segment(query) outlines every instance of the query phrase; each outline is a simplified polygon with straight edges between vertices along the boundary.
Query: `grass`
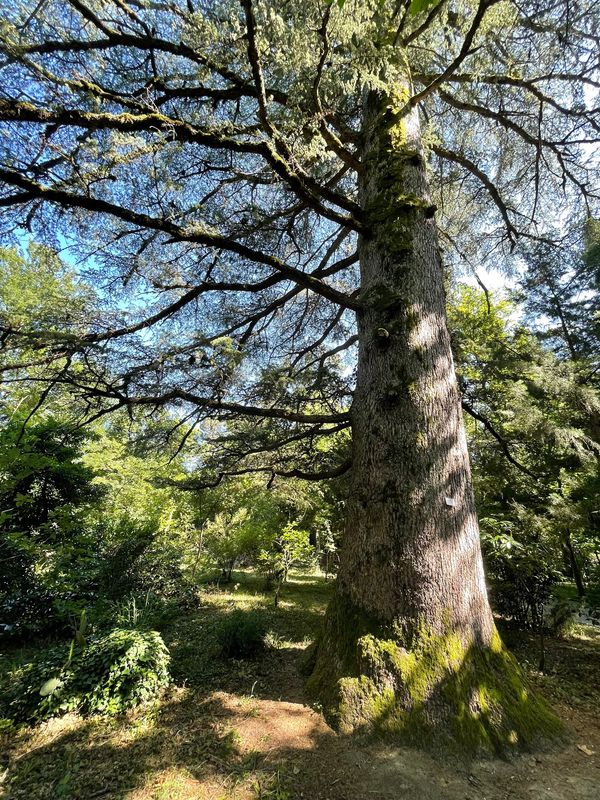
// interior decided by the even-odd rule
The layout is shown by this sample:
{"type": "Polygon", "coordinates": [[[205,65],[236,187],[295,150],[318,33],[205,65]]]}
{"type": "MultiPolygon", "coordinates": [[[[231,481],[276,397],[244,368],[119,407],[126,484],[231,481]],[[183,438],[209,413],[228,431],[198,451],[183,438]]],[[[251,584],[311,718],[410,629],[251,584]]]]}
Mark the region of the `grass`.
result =
{"type": "Polygon", "coordinates": [[[506,629],[502,631],[504,641],[528,672],[538,690],[554,703],[563,703],[580,712],[587,713],[596,713],[600,706],[600,629],[596,627],[577,625],[568,638],[556,637],[548,637],[546,641],[546,661],[544,672],[540,673],[537,668],[539,660],[539,638],[537,634],[512,628],[506,629]]]}
{"type": "MultiPolygon", "coordinates": [[[[114,800],[179,800],[206,797],[242,797],[287,800],[283,785],[285,770],[265,766],[265,755],[259,746],[257,750],[239,747],[239,736],[234,725],[237,716],[250,721],[257,713],[257,700],[302,700],[302,682],[296,670],[297,657],[317,632],[333,584],[315,575],[292,574],[282,590],[278,607],[274,607],[273,594],[264,590],[264,580],[248,572],[237,572],[226,587],[201,590],[199,608],[166,621],[160,630],[171,653],[173,685],[155,704],[115,719],[96,717],[84,719],[72,714],[35,727],[6,732],[0,744],[0,796],[30,800],[110,798],[114,800]],[[238,661],[221,657],[218,630],[222,620],[236,609],[240,612],[260,612],[266,623],[268,647],[259,658],[238,661]],[[232,693],[236,699],[235,714],[225,704],[224,693],[232,693]]],[[[37,648],[14,648],[0,656],[0,673],[5,676],[11,667],[29,660],[37,648]]]]}
{"type": "Polygon", "coordinates": [[[575,583],[569,583],[565,582],[559,584],[554,588],[553,593],[554,597],[558,600],[566,601],[567,600],[574,601],[578,603],[583,603],[591,607],[600,609],[600,587],[586,587],[586,593],[583,598],[579,597],[575,583]]]}
{"type": "MultiPolygon", "coordinates": [[[[171,671],[176,684],[206,689],[227,689],[232,685],[237,688],[243,675],[253,676],[256,672],[254,663],[235,663],[219,657],[221,647],[218,637],[218,628],[225,616],[236,610],[243,612],[261,612],[267,631],[267,640],[272,645],[265,658],[274,650],[286,651],[304,649],[318,631],[332,585],[321,577],[297,573],[292,575],[283,588],[278,606],[274,607],[273,594],[264,590],[264,579],[249,572],[234,572],[231,583],[220,589],[204,591],[200,596],[200,608],[192,614],[179,617],[160,631],[172,655],[171,671]]],[[[257,685],[259,693],[263,688],[259,680],[257,685]]]]}
{"type": "MultiPolygon", "coordinates": [[[[283,589],[277,609],[271,592],[264,591],[263,580],[247,572],[236,572],[228,586],[200,591],[198,608],[161,622],[161,632],[171,652],[174,683],[157,703],[116,718],[66,716],[37,726],[0,733],[0,796],[7,800],[285,800],[327,798],[338,800],[351,796],[363,773],[357,765],[364,756],[359,748],[344,762],[349,744],[333,736],[318,715],[304,705],[303,680],[297,669],[304,649],[318,632],[333,583],[315,575],[293,574],[283,589]],[[221,657],[217,630],[222,620],[234,610],[264,614],[270,646],[256,658],[238,661],[221,657]]],[[[591,717],[600,704],[600,632],[587,628],[581,638],[547,640],[547,672],[537,673],[538,638],[528,634],[506,630],[506,637],[538,688],[553,702],[591,717]]],[[[36,648],[14,648],[0,657],[0,672],[5,674],[11,664],[28,660],[36,648]]]]}

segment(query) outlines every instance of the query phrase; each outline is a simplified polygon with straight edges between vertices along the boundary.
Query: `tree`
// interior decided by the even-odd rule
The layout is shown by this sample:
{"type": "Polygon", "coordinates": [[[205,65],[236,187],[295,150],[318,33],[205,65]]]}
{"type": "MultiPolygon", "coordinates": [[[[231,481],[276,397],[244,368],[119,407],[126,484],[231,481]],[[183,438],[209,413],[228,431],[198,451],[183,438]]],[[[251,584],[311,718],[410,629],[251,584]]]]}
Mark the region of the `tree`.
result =
{"type": "Polygon", "coordinates": [[[131,592],[162,599],[185,594],[186,582],[183,576],[185,553],[190,549],[195,529],[195,511],[190,494],[183,494],[170,484],[185,476],[180,458],[167,458],[156,446],[149,446],[147,439],[160,441],[171,431],[172,423],[165,415],[157,415],[145,424],[134,424],[122,414],[96,424],[96,435],[83,454],[82,461],[94,474],[93,485],[103,492],[103,501],[87,515],[86,523],[95,540],[95,547],[90,554],[93,565],[91,576],[100,596],[119,598],[131,592]]]}
{"type": "Polygon", "coordinates": [[[323,518],[336,516],[332,501],[318,484],[303,482],[297,479],[274,479],[267,488],[260,475],[245,475],[222,482],[217,488],[197,494],[198,515],[202,522],[200,537],[201,547],[197,552],[196,562],[205,551],[210,566],[215,564],[220,568],[222,580],[230,580],[232,570],[238,562],[257,565],[269,579],[286,580],[290,568],[294,563],[314,561],[318,551],[319,530],[326,528],[323,518]]]}
{"type": "MultiPolygon", "coordinates": [[[[12,348],[1,361],[0,368],[6,375],[0,394],[0,585],[0,613],[3,630],[15,636],[69,626],[71,591],[76,573],[81,574],[82,557],[91,546],[84,522],[85,516],[99,499],[101,494],[92,484],[93,473],[81,463],[82,452],[90,438],[89,432],[74,427],[58,403],[46,404],[41,415],[33,419],[42,391],[35,388],[35,381],[49,360],[37,348],[29,349],[24,339],[20,348],[12,348]],[[11,381],[11,375],[25,373],[31,380],[29,385],[11,381]]],[[[45,338],[54,331],[62,331],[82,313],[89,296],[77,283],[74,276],[48,248],[30,243],[25,253],[13,248],[0,250],[0,311],[5,322],[31,332],[42,331],[45,338]]]]}
{"type": "MultiPolygon", "coordinates": [[[[480,291],[466,286],[451,299],[450,322],[463,400],[474,415],[467,430],[474,467],[474,482],[490,576],[494,581],[494,600],[497,609],[522,623],[539,625],[543,617],[542,605],[562,573],[575,581],[581,594],[585,593],[578,549],[591,538],[589,509],[597,504],[596,480],[600,451],[590,432],[590,423],[600,407],[600,396],[580,379],[590,371],[568,355],[560,360],[553,351],[555,344],[554,321],[549,314],[535,320],[536,336],[523,326],[522,310],[513,302],[483,296],[480,291]]],[[[524,310],[528,315],[533,296],[527,294],[524,310]]]]}
{"type": "MultiPolygon", "coordinates": [[[[464,3],[357,0],[350,2],[196,2],[192,0],[52,0],[18,4],[4,11],[1,118],[5,132],[0,152],[6,232],[27,226],[77,257],[105,304],[87,332],[61,338],[55,369],[46,371],[47,387],[64,385],[87,402],[91,419],[118,409],[178,409],[180,428],[222,440],[224,422],[240,417],[252,422],[239,445],[221,441],[222,459],[199,464],[198,486],[215,485],[224,475],[253,470],[256,452],[269,460],[260,469],[274,475],[316,478],[351,472],[346,528],[338,580],[310,681],[328,714],[344,731],[373,727],[415,741],[447,738],[474,747],[526,743],[552,724],[548,713],[526,689],[495,631],[486,593],[461,409],[445,315],[444,275],[436,228],[451,252],[473,263],[509,247],[517,238],[543,235],[558,193],[592,213],[593,161],[585,165],[585,147],[598,139],[598,120],[585,92],[597,90],[596,2],[518,4],[488,0],[464,3]],[[344,463],[318,441],[352,427],[352,459],[344,463]],[[350,368],[358,346],[358,370],[350,368]]],[[[30,334],[6,323],[2,336],[8,350],[30,334]]]]}
{"type": "MultiPolygon", "coordinates": [[[[67,267],[52,249],[30,241],[27,247],[0,248],[0,316],[4,332],[0,340],[2,385],[0,398],[3,408],[10,414],[24,403],[32,414],[37,405],[49,395],[45,390],[45,371],[63,352],[60,341],[67,334],[77,335],[86,329],[89,323],[88,307],[94,298],[91,290],[82,284],[74,270],[67,267]],[[6,329],[20,330],[19,340],[7,347],[6,329]],[[26,379],[25,385],[20,379],[26,379]]],[[[54,409],[60,414],[60,400],[54,409]]]]}
{"type": "Polygon", "coordinates": [[[539,337],[549,341],[560,358],[578,362],[584,359],[590,361],[588,370],[594,367],[593,361],[597,357],[599,340],[598,299],[594,270],[581,258],[580,251],[572,235],[571,241],[564,242],[561,247],[553,247],[540,241],[524,252],[527,268],[521,281],[522,293],[527,313],[537,329],[539,337]],[[546,325],[540,325],[540,320],[546,320],[546,325]],[[548,318],[553,324],[547,324],[548,318]]]}
{"type": "MultiPolygon", "coordinates": [[[[568,235],[560,248],[551,248],[543,242],[527,251],[527,268],[522,281],[526,309],[541,340],[549,340],[562,363],[557,370],[567,378],[570,391],[564,392],[571,424],[583,430],[578,431],[579,448],[574,435],[563,437],[563,442],[571,447],[571,463],[576,452],[579,457],[587,455],[587,461],[594,462],[584,475],[572,475],[573,463],[569,464],[570,471],[560,475],[553,505],[554,516],[563,519],[562,538],[565,559],[581,597],[585,592],[584,581],[572,538],[574,530],[589,531],[593,524],[589,511],[597,502],[596,484],[600,451],[600,400],[598,394],[598,377],[600,345],[600,305],[598,269],[594,254],[594,220],[588,220],[583,237],[577,228],[568,235]],[[540,318],[551,322],[540,329],[540,318]]],[[[549,382],[556,390],[557,382],[554,376],[549,382]]]]}
{"type": "Polygon", "coordinates": [[[75,576],[82,567],[81,560],[90,548],[85,532],[81,531],[83,519],[92,504],[99,499],[99,494],[92,485],[92,472],[80,462],[81,451],[88,434],[81,429],[74,431],[64,421],[48,415],[23,429],[24,415],[16,413],[12,418],[1,415],[0,455],[0,609],[2,628],[13,635],[64,626],[66,621],[57,607],[61,600],[68,599],[69,590],[75,582],[75,576]]]}

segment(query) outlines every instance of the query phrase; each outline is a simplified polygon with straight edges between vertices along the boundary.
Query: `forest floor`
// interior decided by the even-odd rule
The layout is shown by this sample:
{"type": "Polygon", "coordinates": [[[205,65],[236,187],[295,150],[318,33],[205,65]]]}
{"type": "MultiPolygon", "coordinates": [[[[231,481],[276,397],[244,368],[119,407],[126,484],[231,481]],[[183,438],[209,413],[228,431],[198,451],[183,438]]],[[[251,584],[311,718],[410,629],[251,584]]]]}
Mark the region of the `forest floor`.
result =
{"type": "MultiPolygon", "coordinates": [[[[227,589],[201,592],[201,607],[171,620],[160,630],[171,651],[174,684],[158,703],[120,718],[81,718],[74,714],[0,735],[0,797],[12,800],[242,800],[456,800],[600,800],[600,629],[586,628],[570,639],[547,638],[545,674],[538,673],[539,645],[537,637],[509,631],[504,636],[538,688],[569,727],[568,741],[559,749],[522,755],[506,760],[492,759],[467,763],[442,761],[414,750],[337,736],[305,698],[299,666],[304,648],[317,632],[332,584],[316,576],[295,575],[283,589],[278,609],[255,577],[239,573],[227,589]],[[219,620],[234,608],[262,610],[269,620],[271,646],[261,657],[246,662],[221,659],[215,631],[219,620]]],[[[4,665],[19,659],[16,650],[3,657],[4,665]]]]}

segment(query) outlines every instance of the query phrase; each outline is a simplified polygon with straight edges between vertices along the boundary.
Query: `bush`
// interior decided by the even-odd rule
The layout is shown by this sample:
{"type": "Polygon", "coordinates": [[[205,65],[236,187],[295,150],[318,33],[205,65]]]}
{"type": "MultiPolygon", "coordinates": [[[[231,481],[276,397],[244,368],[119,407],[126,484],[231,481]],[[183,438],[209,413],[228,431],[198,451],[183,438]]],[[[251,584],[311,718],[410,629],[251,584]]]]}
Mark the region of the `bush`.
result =
{"type": "Polygon", "coordinates": [[[174,545],[161,541],[158,532],[150,526],[143,527],[131,521],[120,520],[104,530],[106,537],[118,543],[100,550],[96,575],[99,597],[120,604],[129,603],[134,596],[139,609],[143,603],[148,606],[147,598],[151,598],[151,603],[154,607],[166,602],[172,603],[174,609],[191,610],[198,606],[197,590],[186,578],[181,567],[181,552],[174,545]]]}
{"type": "Polygon", "coordinates": [[[39,585],[32,582],[28,585],[22,585],[16,590],[11,586],[12,591],[0,591],[0,638],[25,639],[49,633],[56,633],[57,629],[60,631],[61,626],[57,621],[53,608],[53,597],[51,593],[39,585]]]}
{"type": "Polygon", "coordinates": [[[540,558],[536,558],[534,553],[525,552],[501,558],[497,557],[492,565],[492,577],[491,598],[494,609],[500,614],[512,619],[520,626],[538,629],[543,621],[544,605],[548,600],[560,574],[540,558]]]}
{"type": "Polygon", "coordinates": [[[102,536],[113,544],[107,548],[101,548],[96,578],[98,583],[101,595],[113,599],[118,599],[126,595],[138,587],[140,563],[145,553],[151,546],[157,532],[150,526],[141,526],[128,519],[106,521],[102,536]]]}
{"type": "Polygon", "coordinates": [[[217,630],[217,637],[220,644],[222,655],[228,658],[242,659],[254,656],[265,647],[266,625],[261,615],[255,612],[246,612],[236,609],[222,621],[217,630]]]}
{"type": "Polygon", "coordinates": [[[3,712],[5,716],[16,721],[40,720],[74,710],[87,714],[99,713],[111,715],[119,713],[151,699],[169,682],[169,653],[160,635],[154,631],[139,631],[117,629],[105,636],[91,640],[84,650],[70,658],[71,647],[66,644],[47,649],[29,664],[15,670],[3,712]]]}
{"type": "Polygon", "coordinates": [[[493,609],[502,616],[511,619],[521,627],[526,627],[538,630],[544,621],[544,607],[550,596],[554,586],[560,578],[560,572],[556,567],[554,550],[539,536],[535,538],[530,527],[525,527],[523,532],[515,524],[514,529],[521,533],[520,538],[513,537],[513,528],[490,519],[482,520],[484,552],[487,570],[491,585],[491,599],[493,609]],[[492,533],[484,531],[487,527],[491,527],[492,533]]]}

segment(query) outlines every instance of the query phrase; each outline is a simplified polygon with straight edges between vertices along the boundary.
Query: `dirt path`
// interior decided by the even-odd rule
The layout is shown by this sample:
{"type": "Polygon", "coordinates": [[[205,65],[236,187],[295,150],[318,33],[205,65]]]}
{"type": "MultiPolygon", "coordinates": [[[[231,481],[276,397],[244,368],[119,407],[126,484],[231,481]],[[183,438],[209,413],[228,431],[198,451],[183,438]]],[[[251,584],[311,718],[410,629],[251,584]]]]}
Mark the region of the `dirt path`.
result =
{"type": "MultiPolygon", "coordinates": [[[[30,728],[0,734],[0,797],[4,800],[600,800],[600,633],[565,640],[548,637],[545,674],[536,672],[539,642],[528,633],[505,631],[508,641],[538,689],[548,700],[572,732],[565,746],[552,752],[527,754],[505,761],[443,762],[419,751],[336,736],[319,713],[306,704],[299,667],[305,641],[300,638],[317,626],[327,595],[315,600],[315,586],[297,584],[294,604],[290,599],[268,613],[281,645],[253,661],[223,661],[210,646],[210,627],[218,617],[219,607],[211,606],[177,624],[169,640],[177,682],[159,702],[121,718],[83,718],[73,714],[30,728]]],[[[215,596],[221,605],[241,600],[225,594],[215,596]]],[[[247,606],[261,602],[260,595],[244,595],[247,606]]]]}
{"type": "MultiPolygon", "coordinates": [[[[234,695],[221,694],[215,698],[229,714],[228,721],[239,734],[238,749],[241,756],[254,753],[263,769],[274,775],[279,768],[281,798],[304,798],[312,800],[354,800],[358,798],[424,800],[600,800],[600,731],[597,719],[580,713],[569,721],[575,737],[560,750],[532,755],[524,755],[505,761],[495,759],[474,762],[469,765],[441,761],[412,749],[371,745],[361,747],[354,742],[336,736],[317,713],[302,704],[255,699],[241,703],[234,695]]],[[[228,788],[222,784],[197,796],[213,800],[220,799],[228,788]]],[[[254,786],[248,795],[241,785],[233,796],[237,799],[261,796],[254,786]]],[[[272,780],[266,780],[263,796],[279,800],[272,780]]]]}

